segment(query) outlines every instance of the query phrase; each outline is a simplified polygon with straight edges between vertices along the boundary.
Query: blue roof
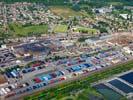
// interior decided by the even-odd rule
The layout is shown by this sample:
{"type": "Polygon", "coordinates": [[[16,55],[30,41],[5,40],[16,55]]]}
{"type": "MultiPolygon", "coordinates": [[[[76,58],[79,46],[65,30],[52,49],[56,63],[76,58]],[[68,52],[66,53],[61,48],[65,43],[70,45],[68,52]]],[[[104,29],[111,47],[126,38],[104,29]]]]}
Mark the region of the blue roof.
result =
{"type": "Polygon", "coordinates": [[[53,78],[48,74],[47,74],[40,77],[45,77],[49,79],[49,80],[53,78]]]}
{"type": "Polygon", "coordinates": [[[86,65],[82,64],[80,64],[81,69],[82,68],[86,68],[86,65]]]}
{"type": "Polygon", "coordinates": [[[57,76],[61,76],[63,74],[59,71],[57,71],[56,74],[57,76]]]}
{"type": "Polygon", "coordinates": [[[91,64],[86,64],[88,63],[84,64],[86,67],[91,67],[93,65],[91,64]]]}
{"type": "Polygon", "coordinates": [[[77,71],[81,70],[81,67],[80,66],[74,66],[71,68],[73,71],[77,71]]]}

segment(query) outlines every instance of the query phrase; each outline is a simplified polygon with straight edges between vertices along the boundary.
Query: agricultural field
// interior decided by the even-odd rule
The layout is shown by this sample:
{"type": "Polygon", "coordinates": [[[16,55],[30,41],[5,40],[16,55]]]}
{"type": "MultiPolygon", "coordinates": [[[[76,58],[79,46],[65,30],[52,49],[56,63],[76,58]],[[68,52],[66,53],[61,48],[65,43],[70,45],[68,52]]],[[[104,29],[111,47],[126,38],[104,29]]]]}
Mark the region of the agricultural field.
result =
{"type": "Polygon", "coordinates": [[[38,25],[24,26],[20,25],[22,24],[17,23],[13,23],[9,25],[9,29],[14,33],[15,33],[16,36],[25,36],[34,35],[38,35],[35,33],[39,33],[37,34],[42,33],[40,34],[44,33],[47,33],[48,29],[48,25],[38,25]]]}
{"type": "Polygon", "coordinates": [[[96,34],[97,34],[98,30],[90,28],[82,27],[76,27],[75,29],[74,27],[74,32],[78,32],[81,33],[79,32],[83,33],[96,34]]]}
{"type": "Polygon", "coordinates": [[[68,26],[66,25],[56,25],[53,30],[54,33],[66,33],[68,28],[68,26]]]}
{"type": "Polygon", "coordinates": [[[74,17],[79,16],[87,16],[87,13],[83,11],[79,11],[77,12],[68,7],[64,7],[60,6],[61,7],[57,6],[53,6],[55,7],[51,6],[50,9],[51,12],[58,16],[65,18],[73,17],[74,15],[74,17]]]}

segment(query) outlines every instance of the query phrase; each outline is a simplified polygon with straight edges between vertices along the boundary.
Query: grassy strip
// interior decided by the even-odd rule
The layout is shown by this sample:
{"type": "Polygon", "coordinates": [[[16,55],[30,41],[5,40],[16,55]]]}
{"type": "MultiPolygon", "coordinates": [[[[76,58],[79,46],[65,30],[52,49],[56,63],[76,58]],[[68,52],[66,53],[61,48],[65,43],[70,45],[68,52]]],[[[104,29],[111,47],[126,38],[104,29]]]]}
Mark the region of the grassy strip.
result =
{"type": "Polygon", "coordinates": [[[68,29],[68,26],[66,25],[59,25],[55,26],[55,27],[53,31],[55,32],[53,33],[66,33],[68,29]]]}
{"type": "Polygon", "coordinates": [[[86,33],[92,34],[96,34],[98,31],[98,30],[90,28],[82,27],[78,27],[73,31],[77,32],[86,33]]]}
{"type": "Polygon", "coordinates": [[[65,83],[57,86],[53,88],[43,91],[37,94],[34,94],[30,96],[23,98],[26,100],[36,100],[40,98],[46,98],[44,99],[49,100],[53,98],[54,98],[58,99],[64,97],[68,95],[73,91],[75,91],[81,89],[85,89],[89,87],[90,85],[90,83],[92,83],[102,79],[107,78],[115,74],[116,74],[130,70],[133,68],[133,61],[129,61],[128,63],[118,65],[115,67],[109,68],[111,69],[104,70],[100,72],[95,73],[91,75],[86,78],[79,80],[74,81],[69,83],[65,83]]]}

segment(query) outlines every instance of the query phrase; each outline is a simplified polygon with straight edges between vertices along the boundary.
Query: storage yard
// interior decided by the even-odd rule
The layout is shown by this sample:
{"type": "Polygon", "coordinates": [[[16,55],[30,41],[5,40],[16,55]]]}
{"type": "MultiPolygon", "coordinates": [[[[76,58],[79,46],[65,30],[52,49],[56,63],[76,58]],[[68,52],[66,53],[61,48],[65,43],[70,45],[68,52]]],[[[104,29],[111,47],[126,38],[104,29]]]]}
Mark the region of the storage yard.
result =
{"type": "MultiPolygon", "coordinates": [[[[100,41],[101,45],[97,45],[98,41],[94,46],[89,45],[79,46],[78,44],[74,45],[67,45],[67,47],[63,44],[62,44],[64,40],[60,39],[53,40],[49,41],[48,39],[35,40],[30,42],[20,44],[7,47],[9,49],[2,49],[1,51],[2,59],[5,59],[4,64],[1,66],[4,77],[8,80],[8,83],[1,87],[0,91],[0,95],[3,97],[10,99],[17,98],[22,95],[27,93],[31,93],[33,91],[38,91],[45,88],[45,87],[75,78],[88,73],[110,67],[116,64],[120,63],[125,62],[132,59],[132,54],[125,53],[124,44],[120,47],[116,45],[115,46],[109,43],[108,40],[113,39],[109,37],[103,40],[107,42],[104,42],[100,41]],[[11,66],[7,66],[10,62],[10,60],[12,65],[11,66]],[[56,57],[51,57],[56,54],[56,57]],[[69,55],[72,54],[73,52],[73,56],[69,55]],[[6,54],[2,52],[7,52],[6,54]],[[4,56],[6,58],[3,58],[3,54],[4,56]],[[62,52],[62,57],[61,55],[62,52]]],[[[131,48],[132,44],[131,42],[127,42],[131,45],[129,45],[129,48],[131,48]]],[[[127,94],[131,91],[126,91],[127,94]]],[[[111,81],[112,85],[114,82],[111,81]]],[[[75,41],[74,39],[73,42],[75,41]]]]}
{"type": "Polygon", "coordinates": [[[41,99],[50,100],[65,100],[69,99],[76,100],[117,100],[130,99],[132,100],[133,96],[133,83],[132,79],[133,61],[133,16],[132,12],[133,8],[129,0],[117,0],[118,2],[112,2],[112,0],[0,0],[0,100],[43,100],[41,99]],[[118,75],[118,74],[124,72],[124,74],[118,75]],[[130,70],[130,73],[125,72],[130,70]],[[106,79],[102,81],[102,79],[106,79]]]}

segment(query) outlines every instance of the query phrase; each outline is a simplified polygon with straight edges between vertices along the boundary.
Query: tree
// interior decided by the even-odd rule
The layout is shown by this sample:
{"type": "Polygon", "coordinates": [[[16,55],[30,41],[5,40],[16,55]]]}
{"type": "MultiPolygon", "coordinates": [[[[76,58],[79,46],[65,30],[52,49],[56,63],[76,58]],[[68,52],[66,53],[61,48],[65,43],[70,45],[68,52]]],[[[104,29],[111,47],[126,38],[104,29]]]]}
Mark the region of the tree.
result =
{"type": "Polygon", "coordinates": [[[76,11],[80,11],[80,6],[78,4],[74,4],[72,7],[72,9],[76,11]]]}
{"type": "Polygon", "coordinates": [[[83,42],[87,39],[84,37],[82,37],[78,39],[78,42],[83,42]]]}

